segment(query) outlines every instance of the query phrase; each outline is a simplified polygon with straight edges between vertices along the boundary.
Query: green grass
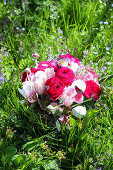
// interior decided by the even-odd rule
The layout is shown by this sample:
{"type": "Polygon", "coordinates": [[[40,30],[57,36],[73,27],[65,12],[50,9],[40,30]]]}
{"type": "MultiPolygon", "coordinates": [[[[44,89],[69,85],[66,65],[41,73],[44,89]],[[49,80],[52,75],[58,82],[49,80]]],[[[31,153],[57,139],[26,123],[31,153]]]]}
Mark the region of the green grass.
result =
{"type": "Polygon", "coordinates": [[[18,88],[21,88],[21,75],[25,68],[34,66],[35,62],[31,55],[36,52],[39,53],[39,61],[45,60],[48,58],[54,58],[63,53],[68,52],[78,58],[85,64],[94,68],[100,79],[113,74],[113,22],[113,1],[83,0],[70,0],[52,1],[48,0],[18,1],[14,0],[11,4],[8,0],[5,6],[4,1],[0,2],[0,8],[3,10],[0,12],[1,26],[1,40],[0,69],[0,74],[5,76],[5,80],[1,82],[0,87],[0,169],[7,170],[19,169],[24,170],[44,170],[58,169],[95,170],[100,167],[103,170],[113,170],[113,85],[113,79],[107,80],[101,83],[102,93],[98,101],[96,102],[86,102],[87,114],[83,120],[72,118],[70,127],[63,125],[59,133],[56,127],[54,119],[52,115],[48,115],[40,110],[37,104],[32,105],[22,102],[23,98],[18,92],[18,88]],[[88,54],[84,55],[84,51],[88,51],[88,54]],[[102,24],[98,23],[102,20],[102,24]],[[61,28],[62,32],[59,31],[61,28]]]}

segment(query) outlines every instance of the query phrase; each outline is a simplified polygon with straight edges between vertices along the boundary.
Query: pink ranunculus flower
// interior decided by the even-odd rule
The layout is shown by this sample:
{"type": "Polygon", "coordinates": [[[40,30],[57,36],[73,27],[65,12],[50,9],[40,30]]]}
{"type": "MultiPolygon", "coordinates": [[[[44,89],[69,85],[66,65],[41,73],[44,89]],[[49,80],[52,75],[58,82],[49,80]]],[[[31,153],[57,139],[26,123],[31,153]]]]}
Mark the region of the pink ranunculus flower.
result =
{"type": "Polygon", "coordinates": [[[37,91],[36,90],[34,86],[34,83],[30,81],[26,81],[22,83],[22,88],[26,95],[26,96],[30,96],[28,95],[37,91]]]}
{"type": "Polygon", "coordinates": [[[59,119],[62,123],[66,124],[70,121],[69,120],[68,116],[64,115],[59,118],[59,119]]]}
{"type": "Polygon", "coordinates": [[[58,69],[57,70],[55,76],[61,80],[65,85],[66,86],[71,85],[74,81],[75,79],[74,72],[70,69],[66,67],[62,67],[58,69]]]}
{"type": "Polygon", "coordinates": [[[68,58],[72,61],[73,61],[79,65],[80,65],[80,63],[79,59],[78,59],[73,56],[69,54],[65,54],[67,55],[61,55],[60,54],[59,59],[68,58]]]}
{"type": "Polygon", "coordinates": [[[26,95],[28,99],[29,102],[32,103],[33,103],[38,100],[38,94],[34,86],[34,83],[30,81],[26,81],[22,83],[23,87],[23,89],[22,89],[26,95]]]}
{"type": "Polygon", "coordinates": [[[44,80],[42,79],[35,78],[34,81],[34,86],[38,94],[41,95],[44,93],[46,85],[44,80]]]}
{"type": "Polygon", "coordinates": [[[55,69],[54,70],[55,72],[58,68],[58,66],[56,62],[54,61],[56,60],[51,60],[50,63],[50,67],[55,69]]]}
{"type": "Polygon", "coordinates": [[[50,67],[50,65],[49,61],[42,61],[38,63],[37,69],[40,71],[44,71],[45,69],[50,67]]]}
{"type": "Polygon", "coordinates": [[[79,92],[75,95],[75,99],[74,102],[78,103],[82,103],[84,98],[83,94],[79,92]]]}
{"type": "Polygon", "coordinates": [[[76,75],[76,79],[81,79],[85,81],[87,81],[91,80],[95,82],[95,83],[99,85],[98,78],[98,76],[93,69],[88,67],[89,66],[80,65],[80,67],[78,71],[80,72],[76,75]]]}
{"type": "Polygon", "coordinates": [[[37,79],[41,79],[45,81],[46,83],[47,77],[47,76],[45,72],[46,71],[38,71],[35,73],[34,80],[37,78],[37,79]]]}
{"type": "Polygon", "coordinates": [[[71,105],[75,100],[75,95],[77,94],[74,87],[68,86],[67,88],[66,86],[63,92],[61,97],[60,98],[61,103],[62,103],[67,107],[71,105]]]}
{"type": "Polygon", "coordinates": [[[46,77],[46,81],[51,78],[55,77],[55,73],[54,68],[46,68],[45,71],[46,77]]]}
{"type": "MultiPolygon", "coordinates": [[[[29,79],[31,80],[34,76],[35,74],[38,70],[35,68],[30,68],[30,72],[28,74],[29,79]]],[[[26,71],[24,71],[21,76],[21,80],[22,82],[27,81],[28,81],[27,75],[26,71]]]]}
{"type": "Polygon", "coordinates": [[[65,107],[68,107],[72,105],[74,101],[74,99],[72,98],[67,97],[65,101],[64,102],[65,107]]]}

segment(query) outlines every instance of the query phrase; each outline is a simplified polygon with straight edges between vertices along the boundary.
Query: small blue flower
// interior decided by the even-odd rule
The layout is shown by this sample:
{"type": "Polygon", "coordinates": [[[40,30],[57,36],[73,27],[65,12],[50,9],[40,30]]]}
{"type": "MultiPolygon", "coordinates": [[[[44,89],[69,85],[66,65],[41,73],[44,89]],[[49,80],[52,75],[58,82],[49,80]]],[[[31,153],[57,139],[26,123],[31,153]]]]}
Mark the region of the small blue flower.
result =
{"type": "Polygon", "coordinates": [[[6,5],[6,0],[4,0],[4,5],[6,5]]]}
{"type": "Polygon", "coordinates": [[[17,30],[19,30],[19,27],[16,27],[17,30]]]}
{"type": "Polygon", "coordinates": [[[28,141],[26,140],[28,139],[24,139],[24,142],[28,141]]]}
{"type": "Polygon", "coordinates": [[[106,64],[111,65],[111,61],[106,64]]]}
{"type": "Polygon", "coordinates": [[[113,3],[112,6],[113,8],[113,3]]]}
{"type": "Polygon", "coordinates": [[[102,170],[102,167],[98,167],[97,170],[102,170]]]}
{"type": "Polygon", "coordinates": [[[84,55],[88,55],[88,50],[86,50],[84,51],[83,52],[84,55]]]}
{"type": "Polygon", "coordinates": [[[92,44],[92,49],[96,49],[95,48],[92,44]]]}
{"type": "Polygon", "coordinates": [[[99,0],[100,4],[101,3],[103,2],[99,0]]]}
{"type": "Polygon", "coordinates": [[[63,34],[63,32],[60,28],[58,31],[59,34],[63,34]]]}
{"type": "Polygon", "coordinates": [[[69,47],[69,52],[71,52],[70,48],[69,47]]]}
{"type": "Polygon", "coordinates": [[[106,50],[109,50],[111,48],[107,47],[106,46],[106,50]]]}
{"type": "Polygon", "coordinates": [[[1,74],[0,81],[0,83],[4,81],[5,80],[4,75],[5,74],[1,74]]]}
{"type": "Polygon", "coordinates": [[[103,21],[100,21],[99,24],[103,24],[103,21]]]}
{"type": "Polygon", "coordinates": [[[20,135],[20,139],[21,138],[24,136],[20,135]]]}
{"type": "Polygon", "coordinates": [[[93,52],[94,54],[98,54],[98,52],[93,52]]]}
{"type": "Polygon", "coordinates": [[[109,24],[107,23],[109,22],[104,22],[105,25],[109,24]]]}
{"type": "Polygon", "coordinates": [[[59,38],[62,38],[62,36],[59,36],[59,38]]]}
{"type": "Polygon", "coordinates": [[[25,31],[25,29],[26,28],[22,27],[22,30],[25,31]]]}
{"type": "Polygon", "coordinates": [[[4,77],[4,74],[2,72],[1,76],[4,77]]]}
{"type": "Polygon", "coordinates": [[[105,66],[103,68],[102,66],[102,71],[104,71],[108,68],[105,66]]]}
{"type": "Polygon", "coordinates": [[[7,51],[3,53],[6,55],[7,57],[9,55],[7,51]]]}
{"type": "Polygon", "coordinates": [[[59,38],[57,38],[56,41],[59,41],[59,38]]]}
{"type": "Polygon", "coordinates": [[[106,3],[103,4],[106,6],[106,3]]]}
{"type": "Polygon", "coordinates": [[[0,83],[4,81],[4,78],[0,78],[0,83]]]}

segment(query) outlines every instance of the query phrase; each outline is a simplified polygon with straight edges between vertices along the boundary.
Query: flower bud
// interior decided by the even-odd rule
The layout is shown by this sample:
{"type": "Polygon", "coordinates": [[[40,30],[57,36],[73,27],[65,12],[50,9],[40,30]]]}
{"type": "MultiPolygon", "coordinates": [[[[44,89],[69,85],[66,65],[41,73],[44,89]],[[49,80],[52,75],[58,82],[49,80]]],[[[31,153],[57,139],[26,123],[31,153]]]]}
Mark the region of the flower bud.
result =
{"type": "Polygon", "coordinates": [[[38,58],[39,56],[39,54],[37,53],[31,55],[35,58],[38,58]]]}
{"type": "Polygon", "coordinates": [[[72,111],[73,115],[77,117],[78,118],[83,118],[86,114],[86,108],[82,106],[78,106],[72,109],[72,111]]]}
{"type": "Polygon", "coordinates": [[[26,73],[30,73],[31,72],[30,68],[26,68],[25,71],[26,73]]]}

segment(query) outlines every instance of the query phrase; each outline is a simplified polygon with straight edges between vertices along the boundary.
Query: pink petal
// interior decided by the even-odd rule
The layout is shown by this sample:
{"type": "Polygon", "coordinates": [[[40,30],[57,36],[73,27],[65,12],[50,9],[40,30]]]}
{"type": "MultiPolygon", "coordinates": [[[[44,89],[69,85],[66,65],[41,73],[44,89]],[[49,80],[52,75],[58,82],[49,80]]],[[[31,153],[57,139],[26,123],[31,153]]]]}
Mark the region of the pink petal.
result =
{"type": "Polygon", "coordinates": [[[66,124],[70,121],[69,120],[68,116],[64,115],[59,118],[59,119],[62,123],[66,124]]]}
{"type": "Polygon", "coordinates": [[[84,98],[82,93],[78,92],[75,96],[75,102],[78,103],[82,103],[84,98]]]}

